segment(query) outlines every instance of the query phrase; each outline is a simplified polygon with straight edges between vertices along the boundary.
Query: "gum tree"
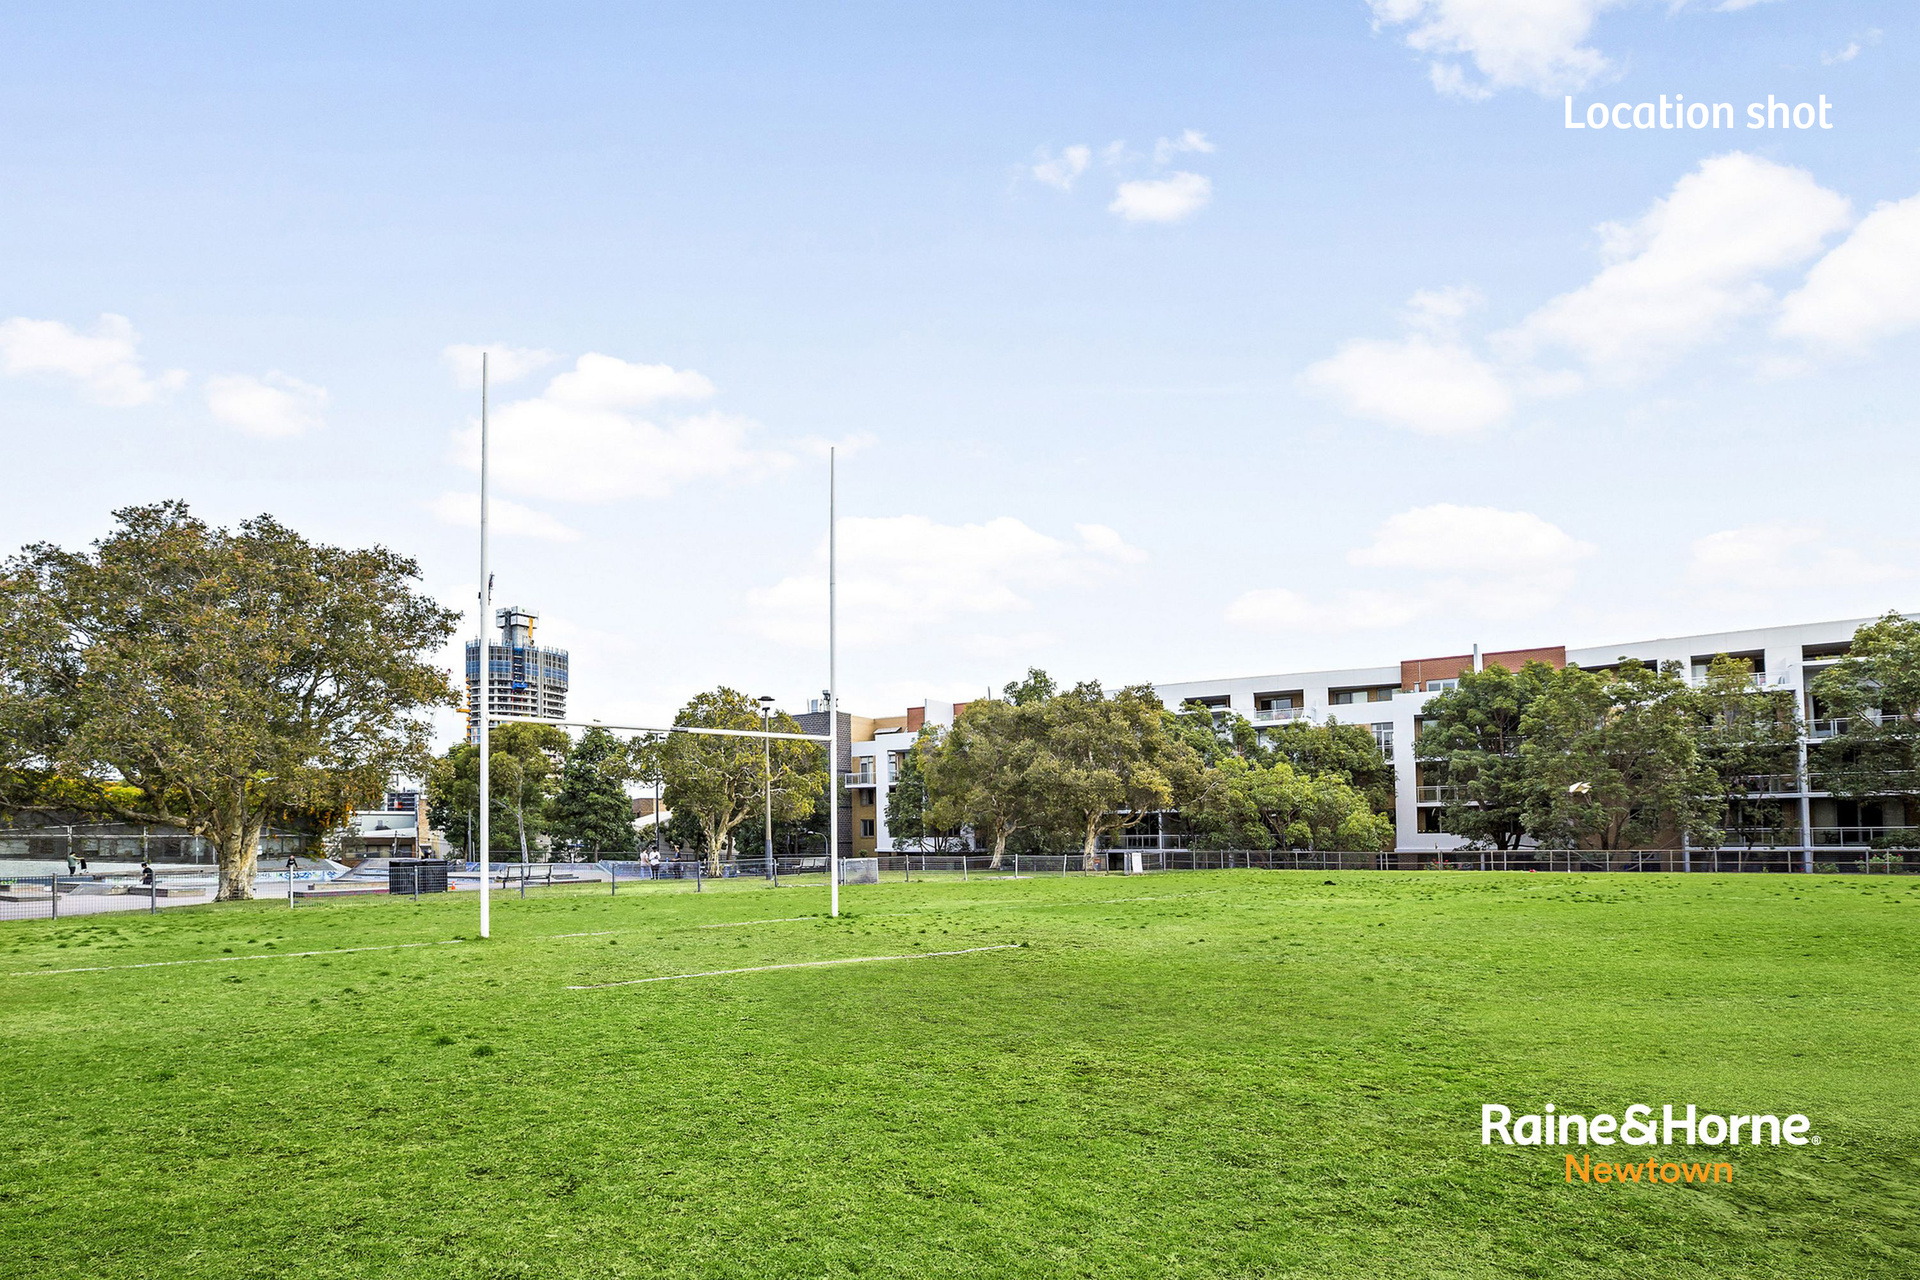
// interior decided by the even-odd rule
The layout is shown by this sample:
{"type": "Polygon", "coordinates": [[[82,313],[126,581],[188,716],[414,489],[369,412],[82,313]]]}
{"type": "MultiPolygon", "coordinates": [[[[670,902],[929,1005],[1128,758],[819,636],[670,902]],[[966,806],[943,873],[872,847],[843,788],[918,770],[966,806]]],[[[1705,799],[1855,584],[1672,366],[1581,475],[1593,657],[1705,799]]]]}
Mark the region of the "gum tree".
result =
{"type": "Polygon", "coordinates": [[[1434,696],[1425,705],[1415,753],[1450,790],[1441,812],[1442,829],[1482,846],[1503,850],[1515,849],[1527,833],[1525,813],[1534,788],[1521,754],[1522,724],[1538,693],[1553,681],[1553,669],[1542,662],[1528,662],[1515,672],[1491,663],[1483,671],[1462,673],[1457,687],[1434,696]]]}
{"type": "Polygon", "coordinates": [[[1073,831],[1081,844],[1084,870],[1098,870],[1101,835],[1116,834],[1148,814],[1177,806],[1198,786],[1202,761],[1192,747],[1170,729],[1161,699],[1147,686],[1128,686],[1108,696],[1096,680],[1037,701],[1040,743],[1029,775],[1038,795],[1042,796],[1062,829],[1073,831]]]}
{"type": "Polygon", "coordinates": [[[98,811],[129,820],[180,825],[210,838],[218,853],[220,898],[251,898],[260,836],[269,822],[299,819],[328,824],[378,797],[391,777],[424,771],[430,730],[424,712],[459,702],[447,673],[432,661],[452,634],[459,616],[418,591],[416,562],[386,548],[346,549],[312,543],[264,514],[229,530],[208,526],[178,501],[116,511],[117,527],[85,552],[31,544],[0,567],[0,740],[11,766],[93,783],[103,798],[98,811]]]}
{"type": "Polygon", "coordinates": [[[1701,760],[1696,738],[1692,692],[1674,669],[1660,670],[1631,659],[1611,672],[1590,672],[1572,666],[1551,673],[1522,717],[1520,753],[1529,792],[1523,813],[1530,833],[1541,839],[1611,851],[1648,847],[1655,840],[1716,835],[1710,820],[1715,781],[1701,760]]]}
{"type": "Polygon", "coordinates": [[[1829,790],[1853,800],[1897,796],[1905,798],[1907,830],[1878,842],[1911,847],[1916,836],[1915,803],[1920,796],[1920,624],[1896,612],[1858,628],[1847,656],[1814,678],[1811,690],[1829,720],[1845,722],[1843,730],[1816,746],[1815,765],[1829,790]]]}
{"type": "Polygon", "coordinates": [[[1002,866],[1009,840],[1019,832],[1041,826],[1045,819],[1045,807],[1033,773],[1039,750],[1040,703],[984,700],[966,705],[948,731],[926,747],[924,767],[930,800],[928,816],[940,828],[970,827],[991,851],[991,868],[1002,866]]]}
{"type": "MultiPolygon", "coordinates": [[[[800,820],[810,816],[826,786],[825,760],[818,744],[780,739],[769,744],[759,738],[673,733],[646,753],[664,775],[664,802],[678,820],[684,813],[699,829],[710,873],[720,875],[723,857],[731,850],[733,833],[746,819],[762,812],[769,783],[768,758],[771,762],[772,803],[776,822],[800,820]]],[[[758,731],[763,727],[760,707],[754,699],[734,689],[723,687],[693,697],[677,714],[674,725],[758,731]]],[[[790,715],[774,715],[770,727],[777,732],[803,732],[790,715]]]]}

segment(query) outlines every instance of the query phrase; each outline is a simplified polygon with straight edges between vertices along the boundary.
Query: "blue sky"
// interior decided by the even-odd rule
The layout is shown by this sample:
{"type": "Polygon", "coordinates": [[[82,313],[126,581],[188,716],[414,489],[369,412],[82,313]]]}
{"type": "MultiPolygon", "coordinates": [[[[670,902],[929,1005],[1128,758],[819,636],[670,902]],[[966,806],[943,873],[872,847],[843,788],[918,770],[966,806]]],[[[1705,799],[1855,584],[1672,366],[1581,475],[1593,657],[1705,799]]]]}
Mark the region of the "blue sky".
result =
{"type": "Polygon", "coordinates": [[[862,711],[978,692],[1038,663],[1067,678],[1170,680],[1554,642],[1582,643],[1914,607],[1913,438],[1920,297],[1920,158],[1911,128],[1916,13],[1895,3],[1362,0],[1319,5],[515,7],[14,5],[0,23],[11,73],[0,87],[0,413],[15,462],[0,542],[91,540],[117,505],[178,495],[221,522],[267,510],[318,538],[406,549],[442,598],[465,605],[477,581],[462,438],[477,406],[458,348],[487,345],[516,377],[494,387],[502,454],[496,596],[540,610],[544,637],[573,649],[577,711],[611,719],[659,716],[720,680],[798,704],[825,681],[817,605],[826,441],[842,443],[844,696],[862,711]],[[1831,101],[1830,130],[1566,130],[1564,110],[1666,95],[1697,101],[1831,101]]]}

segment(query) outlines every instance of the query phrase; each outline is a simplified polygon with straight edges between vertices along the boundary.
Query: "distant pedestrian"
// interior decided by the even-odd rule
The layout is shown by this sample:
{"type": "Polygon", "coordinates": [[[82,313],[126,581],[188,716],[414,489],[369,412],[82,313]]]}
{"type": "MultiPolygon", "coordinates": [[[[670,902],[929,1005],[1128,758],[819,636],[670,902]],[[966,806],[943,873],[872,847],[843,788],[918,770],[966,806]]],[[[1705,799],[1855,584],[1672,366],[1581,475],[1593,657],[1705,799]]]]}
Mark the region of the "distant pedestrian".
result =
{"type": "Polygon", "coordinates": [[[88,861],[83,854],[79,859],[79,870],[83,873],[88,870],[88,861]]]}
{"type": "Polygon", "coordinates": [[[143,886],[151,888],[154,884],[154,868],[149,864],[143,862],[140,878],[140,882],[143,886]]]}
{"type": "Polygon", "coordinates": [[[79,864],[75,856],[71,852],[66,857],[67,871],[68,875],[73,875],[78,871],[79,864]]]}

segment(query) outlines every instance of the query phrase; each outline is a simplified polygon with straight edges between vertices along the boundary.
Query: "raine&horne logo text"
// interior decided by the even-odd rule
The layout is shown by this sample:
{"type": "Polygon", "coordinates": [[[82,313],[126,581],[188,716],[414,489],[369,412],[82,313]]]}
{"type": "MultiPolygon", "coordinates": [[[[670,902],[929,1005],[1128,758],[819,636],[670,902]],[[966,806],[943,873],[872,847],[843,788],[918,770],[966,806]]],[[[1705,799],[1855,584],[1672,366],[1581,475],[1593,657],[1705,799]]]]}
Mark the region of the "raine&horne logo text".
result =
{"type": "MultiPolygon", "coordinates": [[[[1549,1102],[1541,1113],[1515,1116],[1509,1107],[1491,1103],[1481,1106],[1482,1145],[1543,1146],[1646,1146],[1683,1144],[1689,1146],[1820,1145],[1820,1136],[1809,1132],[1810,1118],[1797,1113],[1782,1117],[1770,1114],[1723,1115],[1699,1112],[1695,1104],[1686,1104],[1684,1116],[1676,1116],[1672,1104],[1662,1104],[1660,1119],[1653,1119],[1653,1106],[1634,1103],[1618,1115],[1561,1113],[1549,1102]]],[[[1734,1169],[1730,1162],[1664,1162],[1654,1157],[1630,1163],[1592,1159],[1591,1155],[1566,1153],[1564,1177],[1567,1182],[1598,1183],[1652,1182],[1657,1183],[1732,1182],[1734,1169]]]]}

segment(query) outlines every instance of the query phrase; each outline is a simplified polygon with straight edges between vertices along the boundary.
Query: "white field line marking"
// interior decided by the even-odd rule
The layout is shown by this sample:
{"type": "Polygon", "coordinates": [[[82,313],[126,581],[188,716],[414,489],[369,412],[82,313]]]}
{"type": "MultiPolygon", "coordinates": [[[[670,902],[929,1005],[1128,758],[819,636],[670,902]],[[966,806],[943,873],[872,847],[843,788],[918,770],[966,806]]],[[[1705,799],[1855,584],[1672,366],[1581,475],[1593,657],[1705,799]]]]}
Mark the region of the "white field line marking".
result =
{"type": "Polygon", "coordinates": [[[824,967],[876,962],[915,960],[930,958],[947,957],[1018,948],[1024,944],[997,944],[960,950],[902,955],[859,957],[790,963],[634,979],[600,984],[570,985],[566,990],[592,990],[714,976],[725,976],[768,971],[824,967]]]}
{"type": "Polygon", "coordinates": [[[402,944],[388,944],[329,950],[245,955],[225,955],[218,957],[59,969],[13,972],[6,976],[49,976],[63,974],[137,969],[238,961],[296,958],[457,944],[464,939],[450,939],[437,941],[402,944]]]}
{"type": "MultiPolygon", "coordinates": [[[[227,955],[207,958],[48,970],[22,971],[10,973],[5,976],[48,976],[64,974],[237,961],[309,957],[454,944],[461,943],[463,938],[404,944],[386,944],[342,949],[246,955],[227,955]]],[[[548,935],[538,940],[600,936],[617,932],[612,930],[583,933],[548,935]]]]}
{"type": "Polygon", "coordinates": [[[1226,890],[1209,890],[1182,894],[1103,900],[1050,901],[1036,902],[1025,900],[979,900],[893,912],[858,913],[863,916],[882,917],[895,917],[944,912],[986,905],[1009,906],[1032,909],[1086,905],[1107,905],[1120,903],[1162,901],[1221,893],[1226,890]]]}
{"type": "Polygon", "coordinates": [[[816,916],[809,915],[798,917],[778,918],[709,924],[697,926],[698,928],[707,929],[730,927],[740,927],[760,924],[803,921],[819,918],[816,916]]]}

